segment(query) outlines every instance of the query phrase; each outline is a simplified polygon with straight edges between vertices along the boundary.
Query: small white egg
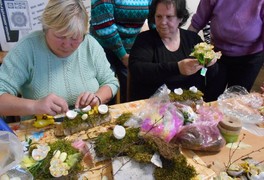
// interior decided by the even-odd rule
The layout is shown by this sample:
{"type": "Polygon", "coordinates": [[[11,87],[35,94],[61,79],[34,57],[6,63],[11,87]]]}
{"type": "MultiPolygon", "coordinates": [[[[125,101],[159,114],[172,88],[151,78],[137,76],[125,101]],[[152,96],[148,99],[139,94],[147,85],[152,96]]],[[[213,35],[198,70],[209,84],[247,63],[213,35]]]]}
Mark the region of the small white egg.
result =
{"type": "Polygon", "coordinates": [[[119,125],[117,125],[114,127],[113,134],[116,139],[121,139],[125,137],[126,131],[124,127],[119,125]]]}
{"type": "Polygon", "coordinates": [[[108,106],[104,104],[102,104],[98,106],[98,110],[100,114],[106,114],[108,111],[108,106]]]}
{"type": "Polygon", "coordinates": [[[77,115],[78,113],[77,112],[73,110],[70,110],[66,112],[66,116],[70,119],[74,119],[77,115]]]}
{"type": "Polygon", "coordinates": [[[81,116],[82,120],[86,120],[88,118],[88,114],[84,114],[81,116]]]}
{"type": "Polygon", "coordinates": [[[188,89],[194,93],[197,93],[198,89],[194,86],[193,86],[188,89]]]}
{"type": "Polygon", "coordinates": [[[83,112],[87,112],[91,110],[91,106],[89,105],[83,108],[82,109],[83,112]]]}
{"type": "Polygon", "coordinates": [[[183,92],[182,88],[176,88],[178,89],[174,89],[174,93],[178,95],[182,95],[183,93],[183,92]]]}

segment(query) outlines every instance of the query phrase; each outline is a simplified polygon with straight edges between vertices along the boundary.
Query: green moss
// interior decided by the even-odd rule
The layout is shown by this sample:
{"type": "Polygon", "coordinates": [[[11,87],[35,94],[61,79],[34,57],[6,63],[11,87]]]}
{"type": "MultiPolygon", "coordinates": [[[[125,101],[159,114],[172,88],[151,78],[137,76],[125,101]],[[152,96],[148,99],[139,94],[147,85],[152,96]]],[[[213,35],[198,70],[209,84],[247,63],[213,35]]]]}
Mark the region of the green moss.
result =
{"type": "Polygon", "coordinates": [[[144,140],[138,137],[139,129],[140,128],[130,128],[126,130],[126,135],[123,139],[117,140],[113,135],[113,131],[109,131],[101,134],[96,138],[95,143],[95,150],[98,157],[105,157],[110,158],[122,155],[131,155],[138,150],[144,151],[140,145],[145,142],[144,141],[144,140]]]}
{"type": "Polygon", "coordinates": [[[196,176],[197,174],[194,167],[190,165],[187,164],[187,162],[186,158],[182,155],[177,155],[176,157],[171,160],[166,159],[161,157],[161,158],[163,164],[163,168],[156,168],[154,174],[155,179],[158,180],[189,180],[196,176]]]}
{"type": "Polygon", "coordinates": [[[130,146],[126,155],[130,157],[139,162],[144,163],[148,163],[150,162],[153,155],[155,151],[153,151],[153,149],[149,146],[145,145],[147,144],[142,144],[136,145],[137,144],[130,146]]]}
{"type": "Polygon", "coordinates": [[[172,91],[169,95],[170,100],[174,102],[176,101],[180,101],[180,102],[189,100],[198,101],[196,100],[201,100],[204,94],[200,91],[198,89],[197,93],[195,93],[189,90],[183,90],[183,94],[182,95],[178,95],[173,92],[172,91]]]}
{"type": "Polygon", "coordinates": [[[115,123],[119,125],[124,125],[125,122],[130,119],[133,115],[131,112],[126,112],[128,113],[124,113],[119,116],[116,120],[115,123]]]}
{"type": "MultiPolygon", "coordinates": [[[[54,178],[50,173],[49,169],[50,165],[50,160],[52,159],[54,151],[59,150],[62,152],[66,152],[69,155],[79,153],[79,161],[77,162],[80,162],[83,157],[79,152],[78,150],[72,147],[70,142],[65,140],[59,140],[57,141],[49,144],[49,145],[51,149],[48,154],[46,158],[43,160],[38,162],[35,166],[30,168],[29,170],[36,180],[41,180],[54,178]]],[[[69,175],[72,177],[76,176],[77,174],[83,170],[83,168],[80,163],[76,163],[69,171],[69,175]]]]}

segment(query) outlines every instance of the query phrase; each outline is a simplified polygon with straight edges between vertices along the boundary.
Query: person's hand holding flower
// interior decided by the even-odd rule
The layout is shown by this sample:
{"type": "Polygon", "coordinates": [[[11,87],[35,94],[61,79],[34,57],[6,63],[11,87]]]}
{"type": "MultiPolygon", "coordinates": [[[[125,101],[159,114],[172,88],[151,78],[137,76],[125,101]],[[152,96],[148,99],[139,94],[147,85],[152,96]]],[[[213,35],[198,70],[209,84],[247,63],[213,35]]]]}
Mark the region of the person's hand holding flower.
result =
{"type": "Polygon", "coordinates": [[[217,60],[218,59],[220,59],[221,55],[222,55],[220,51],[218,52],[216,52],[213,50],[214,46],[210,44],[208,44],[204,42],[203,42],[194,46],[194,48],[193,52],[189,55],[195,57],[198,61],[200,65],[204,66],[204,67],[201,71],[201,75],[205,76],[206,72],[206,67],[208,67],[214,64],[217,60]]]}

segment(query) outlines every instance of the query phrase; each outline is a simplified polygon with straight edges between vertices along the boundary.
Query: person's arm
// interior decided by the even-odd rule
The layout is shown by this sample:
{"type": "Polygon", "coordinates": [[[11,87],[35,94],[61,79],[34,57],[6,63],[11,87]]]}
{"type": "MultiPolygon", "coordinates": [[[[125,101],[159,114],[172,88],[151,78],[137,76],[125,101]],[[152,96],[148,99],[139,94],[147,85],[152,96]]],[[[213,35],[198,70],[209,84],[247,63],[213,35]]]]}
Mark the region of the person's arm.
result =
{"type": "Polygon", "coordinates": [[[188,30],[195,31],[193,32],[198,32],[204,28],[207,25],[211,18],[215,4],[216,4],[215,0],[200,0],[200,1],[195,14],[192,17],[190,27],[189,25],[188,30]]]}
{"type": "Polygon", "coordinates": [[[96,1],[92,1],[91,8],[91,25],[94,32],[95,30],[96,36],[99,36],[101,40],[102,46],[112,50],[119,58],[121,60],[127,53],[122,43],[122,40],[119,34],[117,25],[116,24],[114,16],[114,4],[112,3],[107,3],[101,0],[94,0],[96,1]]]}
{"type": "Polygon", "coordinates": [[[6,116],[22,116],[39,114],[43,114],[54,115],[66,112],[68,110],[68,106],[66,101],[64,99],[53,94],[51,94],[39,100],[34,100],[21,98],[7,93],[3,93],[5,94],[0,95],[0,114],[6,116]]]}

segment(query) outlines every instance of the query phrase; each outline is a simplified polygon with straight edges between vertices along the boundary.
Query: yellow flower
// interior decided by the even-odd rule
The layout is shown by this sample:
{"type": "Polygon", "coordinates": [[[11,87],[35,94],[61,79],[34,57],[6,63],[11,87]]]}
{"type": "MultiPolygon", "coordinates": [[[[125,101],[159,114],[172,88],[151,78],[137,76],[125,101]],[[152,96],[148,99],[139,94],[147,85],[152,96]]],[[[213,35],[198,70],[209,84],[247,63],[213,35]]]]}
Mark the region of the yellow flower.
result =
{"type": "Polygon", "coordinates": [[[194,46],[194,50],[193,51],[190,55],[191,56],[196,57],[200,64],[205,66],[209,63],[214,59],[220,59],[221,55],[222,55],[221,52],[214,52],[213,47],[214,49],[214,46],[210,44],[208,44],[204,42],[203,42],[194,46]]]}

